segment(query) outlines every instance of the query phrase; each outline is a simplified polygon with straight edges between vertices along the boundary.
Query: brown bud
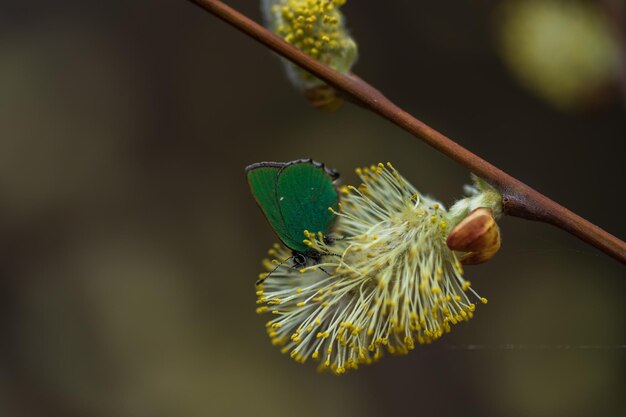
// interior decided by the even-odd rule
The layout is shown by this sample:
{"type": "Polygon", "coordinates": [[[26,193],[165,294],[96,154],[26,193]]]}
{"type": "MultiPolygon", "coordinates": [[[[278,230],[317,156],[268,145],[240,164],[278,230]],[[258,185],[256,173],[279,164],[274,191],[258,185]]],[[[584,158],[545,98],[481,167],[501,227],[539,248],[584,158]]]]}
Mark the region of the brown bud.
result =
{"type": "Polygon", "coordinates": [[[325,84],[306,89],[304,91],[304,95],[308,102],[317,109],[326,111],[333,112],[339,109],[343,103],[342,99],[333,88],[325,84]]]}
{"type": "Polygon", "coordinates": [[[460,258],[461,263],[467,265],[471,265],[483,263],[492,258],[497,252],[501,246],[499,228],[493,216],[492,210],[488,208],[478,208],[473,211],[452,230],[448,236],[447,241],[448,247],[453,250],[467,253],[460,258]]]}

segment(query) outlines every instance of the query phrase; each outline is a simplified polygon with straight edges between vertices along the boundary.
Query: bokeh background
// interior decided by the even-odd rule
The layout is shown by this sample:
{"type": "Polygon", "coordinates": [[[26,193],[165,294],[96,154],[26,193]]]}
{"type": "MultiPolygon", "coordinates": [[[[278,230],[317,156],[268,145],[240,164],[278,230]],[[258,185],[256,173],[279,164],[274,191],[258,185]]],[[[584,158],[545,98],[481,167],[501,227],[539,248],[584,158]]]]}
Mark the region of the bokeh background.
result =
{"type": "MultiPolygon", "coordinates": [[[[470,176],[465,169],[376,116],[349,104],[333,115],[314,111],[288,83],[277,58],[259,45],[186,1],[2,0],[0,12],[0,416],[184,417],[207,416],[356,416],[405,415],[440,416],[617,416],[626,404],[624,296],[626,288],[624,268],[619,263],[557,229],[512,218],[502,219],[503,249],[490,263],[467,269],[467,276],[490,303],[479,308],[475,318],[434,344],[340,377],[317,373],[313,366],[298,365],[269,344],[262,317],[255,314],[254,283],[266,250],[276,239],[249,193],[242,169],[251,162],[312,157],[342,171],[344,184],[356,182],[354,167],[389,160],[423,192],[452,203],[470,176]]],[[[622,238],[626,236],[624,181],[625,108],[615,84],[608,84],[601,104],[563,112],[520,84],[500,57],[497,24],[498,1],[446,2],[418,1],[352,2],[344,8],[362,55],[354,71],[414,114],[488,160],[622,238]]],[[[233,0],[228,3],[260,21],[257,1],[233,0]]]]}

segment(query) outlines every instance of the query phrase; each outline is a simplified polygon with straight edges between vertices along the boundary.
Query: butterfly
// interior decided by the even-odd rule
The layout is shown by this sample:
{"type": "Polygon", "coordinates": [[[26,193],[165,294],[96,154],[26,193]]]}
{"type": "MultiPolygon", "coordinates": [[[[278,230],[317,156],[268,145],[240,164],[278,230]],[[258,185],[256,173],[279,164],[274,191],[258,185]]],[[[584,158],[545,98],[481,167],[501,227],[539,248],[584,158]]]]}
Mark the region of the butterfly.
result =
{"type": "Polygon", "coordinates": [[[309,259],[318,264],[323,254],[314,250],[304,243],[304,230],[316,234],[321,233],[328,241],[332,240],[331,233],[336,217],[330,209],[338,210],[339,196],[335,183],[339,176],[338,172],[310,159],[301,159],[285,163],[277,162],[261,162],[250,165],[245,169],[250,189],[258,205],[279,238],[285,246],[291,249],[294,266],[298,268],[308,265],[309,259]]]}

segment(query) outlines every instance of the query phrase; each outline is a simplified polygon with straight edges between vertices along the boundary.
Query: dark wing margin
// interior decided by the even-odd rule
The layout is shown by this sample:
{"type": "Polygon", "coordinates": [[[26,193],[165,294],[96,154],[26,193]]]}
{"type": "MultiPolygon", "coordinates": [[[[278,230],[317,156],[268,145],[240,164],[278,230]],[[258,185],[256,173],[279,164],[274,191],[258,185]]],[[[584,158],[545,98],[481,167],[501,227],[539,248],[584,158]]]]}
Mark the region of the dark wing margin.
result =
{"type": "Polygon", "coordinates": [[[291,161],[285,164],[284,169],[291,165],[302,164],[309,164],[322,170],[333,180],[331,181],[336,181],[340,176],[339,172],[336,170],[327,166],[323,163],[314,160],[310,158],[306,159],[302,159],[291,161]]]}
{"type": "Polygon", "coordinates": [[[303,159],[299,159],[287,162],[259,162],[248,165],[245,169],[246,173],[257,168],[268,167],[272,167],[276,168],[283,169],[291,165],[302,164],[310,164],[314,166],[323,170],[335,182],[340,176],[339,172],[336,170],[327,166],[323,163],[314,160],[310,158],[305,158],[303,159]]]}

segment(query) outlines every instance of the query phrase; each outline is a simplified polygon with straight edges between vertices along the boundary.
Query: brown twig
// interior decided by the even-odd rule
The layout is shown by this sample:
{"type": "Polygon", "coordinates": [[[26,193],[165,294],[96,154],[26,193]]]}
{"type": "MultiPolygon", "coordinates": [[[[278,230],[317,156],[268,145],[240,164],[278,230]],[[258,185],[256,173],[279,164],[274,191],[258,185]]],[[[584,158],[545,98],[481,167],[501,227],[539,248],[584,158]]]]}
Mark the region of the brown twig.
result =
{"type": "Polygon", "coordinates": [[[401,109],[368,83],[355,76],[341,74],[303,53],[260,25],[218,0],[189,0],[229,24],[311,73],[354,101],[385,118],[433,147],[489,182],[502,193],[505,214],[531,220],[539,221],[551,224],[572,234],[623,263],[626,263],[626,244],[621,240],[555,202],[479,157],[401,109]]]}

